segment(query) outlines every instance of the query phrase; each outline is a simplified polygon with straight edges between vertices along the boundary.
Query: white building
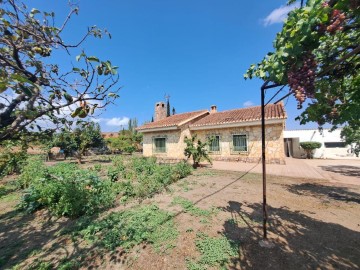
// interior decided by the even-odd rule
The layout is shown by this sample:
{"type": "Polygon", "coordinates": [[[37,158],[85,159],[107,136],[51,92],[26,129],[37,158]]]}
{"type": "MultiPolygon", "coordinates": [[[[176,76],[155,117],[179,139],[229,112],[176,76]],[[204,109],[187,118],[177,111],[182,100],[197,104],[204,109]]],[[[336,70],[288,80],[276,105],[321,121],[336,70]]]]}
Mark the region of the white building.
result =
{"type": "Polygon", "coordinates": [[[314,154],[314,158],[325,158],[334,159],[348,157],[356,157],[351,151],[351,146],[344,143],[340,135],[342,129],[337,129],[331,132],[330,133],[330,129],[323,129],[321,132],[317,129],[306,129],[302,130],[284,130],[284,139],[285,155],[289,157],[300,158],[306,158],[305,152],[300,146],[300,142],[310,141],[319,142],[322,144],[321,148],[315,150],[314,154]]]}

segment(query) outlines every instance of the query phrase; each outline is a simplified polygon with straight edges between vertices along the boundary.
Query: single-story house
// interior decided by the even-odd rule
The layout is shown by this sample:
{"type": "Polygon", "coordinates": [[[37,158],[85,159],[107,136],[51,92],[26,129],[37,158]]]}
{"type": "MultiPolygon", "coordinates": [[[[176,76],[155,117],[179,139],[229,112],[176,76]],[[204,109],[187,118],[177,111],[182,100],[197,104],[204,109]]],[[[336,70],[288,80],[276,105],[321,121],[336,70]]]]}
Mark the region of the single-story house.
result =
{"type": "MultiPolygon", "coordinates": [[[[184,150],[186,146],[184,142],[184,137],[190,137],[196,134],[199,139],[204,142],[209,138],[213,139],[208,151],[213,160],[234,161],[253,162],[257,162],[261,160],[261,107],[259,106],[223,111],[217,111],[217,106],[211,106],[210,111],[206,110],[202,110],[177,114],[166,117],[166,112],[167,108],[163,102],[158,102],[155,106],[155,121],[150,123],[145,124],[137,128],[138,131],[143,133],[143,156],[153,156],[165,159],[185,159],[184,150]]],[[[265,107],[266,129],[266,147],[267,163],[285,164],[284,144],[283,135],[286,117],[287,118],[283,103],[277,104],[269,104],[265,107]]]]}
{"type": "Polygon", "coordinates": [[[314,158],[325,158],[334,159],[348,157],[356,157],[352,150],[352,145],[346,145],[344,141],[341,138],[341,128],[332,131],[329,129],[309,129],[287,130],[284,131],[284,139],[285,155],[289,157],[300,158],[305,158],[306,154],[304,150],[300,146],[300,142],[310,141],[319,142],[322,144],[320,148],[314,151],[314,158]]]}

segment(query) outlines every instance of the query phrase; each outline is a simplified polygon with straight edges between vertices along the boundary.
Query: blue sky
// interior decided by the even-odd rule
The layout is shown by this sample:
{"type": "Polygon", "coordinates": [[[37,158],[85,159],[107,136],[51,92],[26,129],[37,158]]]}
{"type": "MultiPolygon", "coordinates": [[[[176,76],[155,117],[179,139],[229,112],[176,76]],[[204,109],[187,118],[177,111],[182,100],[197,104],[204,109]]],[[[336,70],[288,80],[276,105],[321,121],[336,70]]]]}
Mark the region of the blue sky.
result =
{"type": "MultiPolygon", "coordinates": [[[[83,48],[90,55],[95,55],[102,59],[107,59],[119,67],[121,91],[119,99],[98,116],[103,131],[118,131],[128,118],[137,118],[140,124],[151,119],[156,101],[164,101],[165,93],[170,95],[170,103],[178,113],[202,109],[209,109],[211,105],[216,104],[219,111],[260,104],[260,87],[263,82],[256,79],[244,81],[243,76],[250,64],[260,61],[267,52],[272,50],[272,43],[277,32],[281,30],[282,20],[289,8],[285,6],[286,0],[279,1],[197,0],[152,0],[119,0],[87,1],[82,0],[78,1],[80,9],[78,16],[73,17],[64,34],[64,40],[76,42],[89,26],[96,25],[101,28],[105,28],[112,34],[112,39],[104,38],[100,40],[90,39],[80,48],[72,52],[71,57],[58,59],[60,65],[67,66],[83,48]]],[[[46,1],[34,0],[27,4],[41,10],[56,11],[56,22],[60,24],[70,10],[66,1],[46,1]]],[[[288,116],[287,129],[305,128],[293,119],[299,114],[294,98],[290,97],[286,104],[288,116]]],[[[272,96],[273,89],[266,96],[272,96]]]]}

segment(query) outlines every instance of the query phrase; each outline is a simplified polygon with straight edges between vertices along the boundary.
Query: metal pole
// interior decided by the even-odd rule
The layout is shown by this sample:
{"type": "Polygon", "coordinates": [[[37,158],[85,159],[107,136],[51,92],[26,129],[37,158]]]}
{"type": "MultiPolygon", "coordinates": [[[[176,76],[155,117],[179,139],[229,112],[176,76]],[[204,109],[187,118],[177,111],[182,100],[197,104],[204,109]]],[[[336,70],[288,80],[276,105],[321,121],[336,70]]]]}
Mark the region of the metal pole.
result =
{"type": "Polygon", "coordinates": [[[261,88],[261,122],[262,142],[262,168],[263,188],[263,237],[266,241],[267,237],[267,227],[266,229],[267,223],[267,219],[266,198],[266,166],[265,145],[265,95],[265,90],[268,83],[269,82],[265,82],[263,86],[261,88]]]}

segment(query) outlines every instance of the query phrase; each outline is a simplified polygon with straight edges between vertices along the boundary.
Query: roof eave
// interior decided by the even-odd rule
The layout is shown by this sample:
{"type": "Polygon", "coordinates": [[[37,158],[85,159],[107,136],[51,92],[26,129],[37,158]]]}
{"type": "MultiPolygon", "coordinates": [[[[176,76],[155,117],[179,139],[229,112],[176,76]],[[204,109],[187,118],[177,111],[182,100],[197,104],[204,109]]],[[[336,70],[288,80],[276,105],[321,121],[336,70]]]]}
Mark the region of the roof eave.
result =
{"type": "MultiPolygon", "coordinates": [[[[228,128],[237,127],[252,126],[256,126],[261,125],[261,120],[257,120],[253,121],[249,121],[226,123],[222,123],[207,125],[203,125],[199,126],[193,125],[190,126],[190,130],[204,130],[213,129],[228,128]]],[[[282,123],[287,119],[285,118],[278,118],[274,119],[266,119],[265,125],[274,124],[278,124],[282,123]]]]}
{"type": "Polygon", "coordinates": [[[170,126],[166,127],[161,127],[151,128],[137,129],[138,132],[146,133],[149,132],[166,131],[177,130],[180,128],[177,126],[170,126]]]}

